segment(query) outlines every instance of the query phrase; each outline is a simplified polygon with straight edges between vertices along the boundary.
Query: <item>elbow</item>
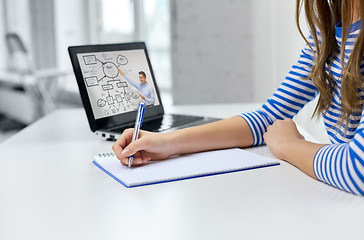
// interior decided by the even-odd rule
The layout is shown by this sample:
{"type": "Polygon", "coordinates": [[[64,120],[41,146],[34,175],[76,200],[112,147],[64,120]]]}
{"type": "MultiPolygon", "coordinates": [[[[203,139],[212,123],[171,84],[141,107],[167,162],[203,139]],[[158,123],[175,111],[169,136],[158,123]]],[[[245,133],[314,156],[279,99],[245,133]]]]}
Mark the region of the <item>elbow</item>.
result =
{"type": "Polygon", "coordinates": [[[317,153],[314,160],[314,172],[318,179],[330,185],[334,186],[347,192],[350,192],[356,195],[364,196],[364,161],[362,157],[364,154],[357,146],[353,146],[351,142],[350,144],[328,145],[321,148],[317,153]]]}
{"type": "Polygon", "coordinates": [[[364,161],[363,157],[364,153],[360,148],[361,152],[357,147],[353,147],[350,143],[349,148],[349,150],[347,156],[346,166],[343,167],[343,177],[345,177],[349,183],[347,184],[350,188],[354,194],[362,196],[364,196],[364,161]]]}

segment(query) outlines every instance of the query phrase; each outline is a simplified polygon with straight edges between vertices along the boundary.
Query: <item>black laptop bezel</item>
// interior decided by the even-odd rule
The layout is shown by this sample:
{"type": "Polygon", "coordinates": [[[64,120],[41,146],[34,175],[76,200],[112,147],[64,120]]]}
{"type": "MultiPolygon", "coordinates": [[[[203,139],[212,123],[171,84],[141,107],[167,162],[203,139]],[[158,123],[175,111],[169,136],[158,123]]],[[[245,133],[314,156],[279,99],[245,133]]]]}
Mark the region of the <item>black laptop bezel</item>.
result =
{"type": "Polygon", "coordinates": [[[95,119],[92,109],[90,101],[80,66],[78,61],[77,54],[100,52],[122,51],[129,50],[144,50],[151,76],[159,102],[160,104],[158,106],[148,107],[145,113],[145,119],[156,116],[164,114],[164,110],[159,91],[155,78],[152,66],[149,57],[145,42],[130,42],[132,43],[108,44],[92,45],[72,46],[68,47],[68,50],[81,97],[82,102],[86,113],[90,128],[93,132],[103,130],[108,130],[116,128],[125,124],[129,124],[135,121],[135,118],[137,110],[106,117],[104,118],[95,119]]]}

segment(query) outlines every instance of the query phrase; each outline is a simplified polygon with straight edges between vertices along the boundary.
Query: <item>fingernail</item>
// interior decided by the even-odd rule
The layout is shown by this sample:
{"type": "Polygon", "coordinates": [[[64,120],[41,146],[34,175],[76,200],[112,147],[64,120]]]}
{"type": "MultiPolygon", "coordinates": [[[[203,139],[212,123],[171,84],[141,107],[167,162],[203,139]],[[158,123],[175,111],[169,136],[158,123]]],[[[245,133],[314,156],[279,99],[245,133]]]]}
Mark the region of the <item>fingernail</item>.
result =
{"type": "Polygon", "coordinates": [[[128,149],[124,149],[122,152],[123,155],[125,156],[129,156],[130,150],[128,149]]]}

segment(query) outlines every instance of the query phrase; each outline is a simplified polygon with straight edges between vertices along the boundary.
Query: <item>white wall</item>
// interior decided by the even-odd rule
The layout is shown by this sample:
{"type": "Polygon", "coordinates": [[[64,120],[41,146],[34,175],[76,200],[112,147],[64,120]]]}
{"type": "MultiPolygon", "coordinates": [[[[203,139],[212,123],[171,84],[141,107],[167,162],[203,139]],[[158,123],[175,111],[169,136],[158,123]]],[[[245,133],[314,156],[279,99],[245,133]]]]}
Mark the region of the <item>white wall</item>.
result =
{"type": "Polygon", "coordinates": [[[289,0],[253,0],[253,42],[254,46],[253,55],[254,77],[255,101],[264,101],[271,96],[273,91],[278,87],[289,71],[292,65],[297,62],[301,49],[304,45],[304,42],[301,38],[297,30],[295,22],[295,1],[289,0]]]}
{"type": "Polygon", "coordinates": [[[253,100],[252,48],[252,26],[251,21],[252,15],[252,0],[229,1],[213,0],[185,1],[171,0],[171,29],[172,37],[171,41],[173,92],[173,100],[175,104],[218,103],[245,102],[253,100]]]}

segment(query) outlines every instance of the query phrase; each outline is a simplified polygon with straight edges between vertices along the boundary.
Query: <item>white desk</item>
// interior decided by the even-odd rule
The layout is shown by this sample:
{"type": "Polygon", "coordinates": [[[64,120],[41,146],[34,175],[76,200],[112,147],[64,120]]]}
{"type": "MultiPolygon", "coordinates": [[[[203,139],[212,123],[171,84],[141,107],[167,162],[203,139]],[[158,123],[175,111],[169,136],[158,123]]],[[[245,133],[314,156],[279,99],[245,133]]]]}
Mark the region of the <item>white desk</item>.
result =
{"type": "MultiPolygon", "coordinates": [[[[282,161],[281,165],[272,167],[153,185],[128,189],[121,185],[92,164],[93,156],[99,153],[111,152],[112,142],[100,141],[89,129],[83,109],[57,110],[36,122],[0,145],[0,239],[145,239],[320,239],[364,239],[363,228],[364,198],[349,194],[312,179],[294,167],[282,161]]],[[[167,112],[204,114],[215,117],[227,117],[235,115],[241,111],[253,110],[260,105],[254,104],[233,104],[228,105],[173,107],[167,108],[167,112]]],[[[272,156],[267,148],[263,146],[249,150],[267,156],[272,156]]]]}

